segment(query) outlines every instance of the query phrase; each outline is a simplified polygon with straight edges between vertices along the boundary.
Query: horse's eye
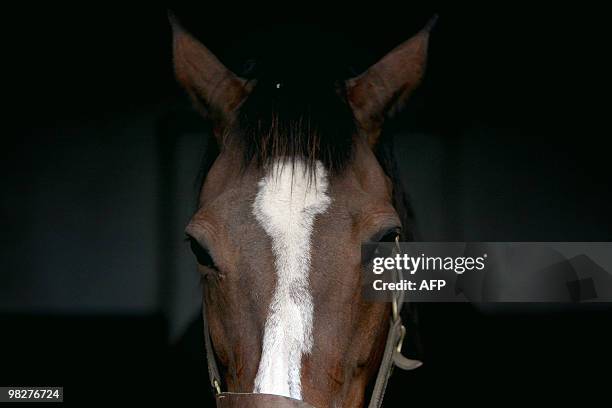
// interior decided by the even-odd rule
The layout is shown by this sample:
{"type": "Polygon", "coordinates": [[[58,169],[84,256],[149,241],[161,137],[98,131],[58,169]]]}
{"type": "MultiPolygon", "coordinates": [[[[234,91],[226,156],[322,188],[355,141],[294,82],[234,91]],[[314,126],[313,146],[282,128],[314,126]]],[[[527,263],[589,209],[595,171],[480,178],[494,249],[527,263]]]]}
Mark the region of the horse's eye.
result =
{"type": "Polygon", "coordinates": [[[189,241],[191,249],[197,260],[198,264],[210,268],[217,269],[213,260],[208,250],[200,245],[198,241],[191,237],[186,237],[189,241]]]}
{"type": "Polygon", "coordinates": [[[372,237],[369,241],[370,245],[366,245],[362,249],[362,264],[366,265],[370,263],[374,257],[384,257],[391,256],[392,247],[387,245],[382,246],[380,245],[371,245],[372,244],[381,243],[391,243],[395,242],[401,231],[399,227],[395,227],[390,229],[381,231],[372,237]]]}
{"type": "Polygon", "coordinates": [[[388,230],[387,230],[381,234],[379,240],[378,238],[378,242],[395,242],[396,240],[400,235],[401,231],[399,227],[395,227],[388,230]]]}

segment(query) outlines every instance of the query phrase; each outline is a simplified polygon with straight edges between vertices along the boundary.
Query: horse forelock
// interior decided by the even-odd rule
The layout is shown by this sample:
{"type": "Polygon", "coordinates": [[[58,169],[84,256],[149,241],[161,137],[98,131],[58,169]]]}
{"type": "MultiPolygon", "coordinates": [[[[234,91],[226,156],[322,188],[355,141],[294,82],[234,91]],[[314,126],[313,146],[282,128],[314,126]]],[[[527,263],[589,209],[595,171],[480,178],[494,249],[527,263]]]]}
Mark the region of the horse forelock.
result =
{"type": "Polygon", "coordinates": [[[223,137],[225,145],[233,149],[241,149],[243,156],[242,162],[244,168],[253,163],[257,166],[269,168],[279,159],[301,161],[309,172],[314,175],[318,161],[332,174],[343,170],[352,157],[353,143],[357,130],[352,112],[343,95],[345,91],[342,81],[322,81],[314,84],[309,81],[296,81],[264,78],[258,80],[252,92],[240,108],[232,125],[227,128],[223,137]]]}

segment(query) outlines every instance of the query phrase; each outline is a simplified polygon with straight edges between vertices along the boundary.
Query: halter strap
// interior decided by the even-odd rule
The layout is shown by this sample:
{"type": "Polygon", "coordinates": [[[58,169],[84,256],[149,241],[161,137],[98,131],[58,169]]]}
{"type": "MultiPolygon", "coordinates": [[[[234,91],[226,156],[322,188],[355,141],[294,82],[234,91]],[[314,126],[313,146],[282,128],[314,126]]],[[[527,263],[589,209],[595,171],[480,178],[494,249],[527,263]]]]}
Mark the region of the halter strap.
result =
{"type": "Polygon", "coordinates": [[[212,388],[215,395],[221,394],[221,379],[219,371],[213,349],[207,317],[206,308],[206,303],[204,300],[203,305],[203,318],[204,326],[205,346],[206,356],[209,378],[210,383],[212,388]]]}
{"type": "MultiPolygon", "coordinates": [[[[401,309],[403,305],[405,296],[404,291],[400,290],[393,293],[392,312],[385,348],[368,407],[369,408],[381,408],[387,385],[394,367],[404,370],[412,370],[422,366],[422,361],[410,359],[402,355],[401,351],[406,331],[401,318],[401,309]]],[[[222,382],[213,349],[205,308],[205,301],[203,314],[206,356],[210,383],[216,398],[218,407],[245,406],[239,404],[246,399],[246,403],[253,404],[255,396],[264,404],[262,406],[273,406],[272,401],[279,407],[285,406],[312,407],[305,402],[268,394],[240,393],[221,392],[221,386],[222,382]]],[[[396,269],[394,277],[397,282],[401,282],[403,278],[402,270],[396,269]]],[[[400,253],[399,236],[395,240],[397,253],[400,253]]]]}
{"type": "Polygon", "coordinates": [[[303,401],[278,395],[258,393],[240,393],[224,392],[216,395],[216,400],[217,408],[242,408],[246,407],[253,408],[268,408],[272,407],[277,408],[314,408],[314,407],[303,401]]]}
{"type": "MultiPolygon", "coordinates": [[[[422,361],[410,359],[401,354],[402,347],[406,332],[405,326],[403,325],[401,317],[401,310],[403,306],[405,297],[404,291],[400,290],[393,293],[391,321],[384,352],[374,386],[368,408],[380,408],[382,404],[389,379],[395,366],[404,370],[412,370],[422,366],[422,361]]],[[[399,269],[395,269],[394,277],[396,282],[401,282],[403,279],[403,272],[399,269]]],[[[397,254],[400,253],[399,234],[395,240],[397,254]]]]}

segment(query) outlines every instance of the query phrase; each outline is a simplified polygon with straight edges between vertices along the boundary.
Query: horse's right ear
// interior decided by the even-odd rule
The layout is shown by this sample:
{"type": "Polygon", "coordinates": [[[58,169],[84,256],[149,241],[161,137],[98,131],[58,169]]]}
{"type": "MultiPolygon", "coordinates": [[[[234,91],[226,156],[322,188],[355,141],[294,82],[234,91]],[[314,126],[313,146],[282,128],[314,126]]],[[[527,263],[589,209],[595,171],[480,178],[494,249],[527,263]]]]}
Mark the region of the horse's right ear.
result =
{"type": "Polygon", "coordinates": [[[210,51],[182,27],[177,19],[173,14],[169,12],[169,18],[173,33],[173,55],[175,74],[178,81],[185,89],[192,99],[197,109],[206,117],[214,122],[215,127],[224,127],[232,119],[232,114],[248,95],[252,86],[248,81],[237,76],[223,65],[210,51]]]}

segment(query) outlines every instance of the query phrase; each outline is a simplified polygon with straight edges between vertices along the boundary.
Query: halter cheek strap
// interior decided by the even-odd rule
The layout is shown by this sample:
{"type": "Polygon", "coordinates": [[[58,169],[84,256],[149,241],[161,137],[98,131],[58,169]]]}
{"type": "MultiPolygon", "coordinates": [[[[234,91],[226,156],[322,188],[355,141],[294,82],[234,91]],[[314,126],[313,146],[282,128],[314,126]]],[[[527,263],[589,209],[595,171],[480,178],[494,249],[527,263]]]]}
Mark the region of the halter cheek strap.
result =
{"type": "Polygon", "coordinates": [[[207,364],[210,383],[212,388],[215,395],[221,394],[221,379],[213,349],[208,322],[206,310],[206,303],[204,300],[203,305],[203,319],[204,327],[205,347],[207,364]]]}
{"type": "MultiPolygon", "coordinates": [[[[395,366],[404,370],[412,370],[422,366],[422,361],[409,359],[401,354],[402,347],[406,332],[405,326],[403,325],[400,312],[404,302],[405,293],[400,290],[393,293],[392,308],[392,314],[384,352],[369,403],[368,408],[381,408],[388,381],[395,366]]],[[[217,407],[221,408],[240,407],[248,406],[253,407],[293,407],[314,408],[305,402],[289,398],[267,394],[222,392],[221,387],[222,382],[216,361],[213,348],[206,313],[204,309],[203,314],[206,356],[210,383],[216,397],[217,407]]],[[[403,278],[401,270],[395,269],[395,282],[401,282],[403,278]]],[[[396,239],[396,251],[400,253],[399,235],[396,239]]]]}
{"type": "MultiPolygon", "coordinates": [[[[393,293],[391,321],[384,352],[370,400],[368,408],[381,408],[388,381],[395,366],[403,370],[412,370],[422,366],[422,361],[410,359],[401,354],[402,347],[406,332],[406,329],[402,322],[401,315],[401,309],[404,303],[405,295],[404,291],[399,290],[393,293]]],[[[401,282],[403,279],[403,272],[396,268],[394,277],[396,282],[401,282]]],[[[400,253],[399,234],[395,240],[397,253],[400,253]]]]}

